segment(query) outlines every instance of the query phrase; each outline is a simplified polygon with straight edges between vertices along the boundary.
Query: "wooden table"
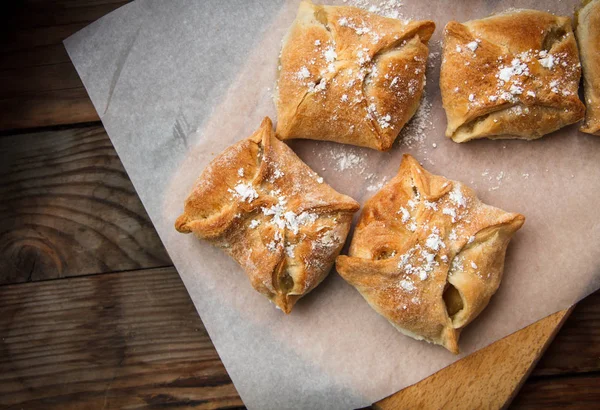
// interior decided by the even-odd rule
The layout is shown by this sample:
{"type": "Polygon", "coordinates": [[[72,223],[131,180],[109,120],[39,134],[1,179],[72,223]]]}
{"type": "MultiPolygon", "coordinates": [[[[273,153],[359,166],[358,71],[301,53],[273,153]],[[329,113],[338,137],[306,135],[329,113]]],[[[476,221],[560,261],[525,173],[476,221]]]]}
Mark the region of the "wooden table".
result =
{"type": "MultiPolygon", "coordinates": [[[[182,283],[133,188],[62,45],[63,39],[126,2],[113,0],[27,0],[0,5],[2,23],[0,77],[0,408],[94,408],[155,407],[233,408],[244,407],[207,334],[182,283]]],[[[600,291],[579,303],[510,406],[517,408],[600,408],[600,291]]]]}

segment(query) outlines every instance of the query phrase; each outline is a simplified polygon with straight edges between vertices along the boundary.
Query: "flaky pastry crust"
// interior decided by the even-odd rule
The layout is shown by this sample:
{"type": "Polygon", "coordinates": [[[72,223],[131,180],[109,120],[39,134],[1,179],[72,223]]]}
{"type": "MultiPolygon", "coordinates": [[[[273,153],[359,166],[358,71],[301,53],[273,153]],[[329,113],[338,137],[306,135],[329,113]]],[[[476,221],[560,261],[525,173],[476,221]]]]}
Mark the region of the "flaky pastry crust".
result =
{"type": "Polygon", "coordinates": [[[289,313],[298,299],[312,290],[327,276],[346,239],[353,215],[359,208],[359,204],[349,197],[338,193],[328,185],[284,144],[275,137],[270,119],[265,118],[260,127],[252,136],[229,147],[209,164],[196,182],[192,192],[186,200],[184,213],[176,220],[175,227],[179,232],[188,233],[193,232],[197,237],[208,241],[224,250],[241,265],[256,290],[266,296],[284,312],[289,313]]]}
{"type": "Polygon", "coordinates": [[[585,108],[577,96],[581,72],[577,47],[569,18],[533,10],[518,10],[464,23],[452,21],[447,24],[445,29],[440,81],[441,94],[448,121],[446,135],[458,143],[480,138],[500,139],[506,138],[535,139],[583,119],[585,108]]]}
{"type": "Polygon", "coordinates": [[[507,212],[484,204],[477,198],[474,191],[458,182],[430,174],[411,156],[405,154],[397,175],[366,203],[352,239],[349,256],[338,256],[335,267],[341,276],[358,290],[371,306],[401,332],[414,338],[442,345],[452,352],[458,353],[458,340],[461,330],[484,309],[500,284],[503,271],[506,248],[512,236],[524,223],[524,216],[507,212]]]}
{"type": "Polygon", "coordinates": [[[300,5],[296,19],[284,40],[280,58],[278,90],[275,96],[278,116],[277,135],[282,140],[301,138],[332,141],[383,150],[389,150],[402,128],[417,110],[423,90],[428,52],[427,44],[436,26],[430,21],[405,22],[376,15],[354,7],[320,6],[304,0],[300,5]]]}
{"type": "Polygon", "coordinates": [[[584,84],[584,95],[586,107],[585,123],[579,128],[583,132],[600,135],[600,0],[586,1],[584,5],[578,12],[576,33],[583,68],[584,84]]]}

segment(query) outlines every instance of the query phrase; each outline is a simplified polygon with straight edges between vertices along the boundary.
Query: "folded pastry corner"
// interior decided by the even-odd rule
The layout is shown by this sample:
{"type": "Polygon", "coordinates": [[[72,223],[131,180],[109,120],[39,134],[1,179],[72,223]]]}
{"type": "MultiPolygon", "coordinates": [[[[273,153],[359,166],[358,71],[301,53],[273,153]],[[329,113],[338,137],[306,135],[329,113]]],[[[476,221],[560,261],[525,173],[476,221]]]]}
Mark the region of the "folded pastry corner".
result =
{"type": "Polygon", "coordinates": [[[462,23],[451,21],[445,26],[440,82],[441,95],[448,122],[446,135],[458,143],[480,138],[498,139],[503,138],[535,139],[584,118],[585,107],[577,96],[581,72],[577,46],[569,18],[534,10],[513,10],[486,18],[462,23]]]}
{"type": "Polygon", "coordinates": [[[343,278],[357,289],[371,306],[401,332],[416,339],[441,345],[453,353],[458,353],[458,341],[461,330],[480,314],[498,288],[502,277],[507,246],[512,236],[524,223],[524,215],[510,213],[482,203],[476,196],[474,191],[458,182],[430,174],[411,156],[405,155],[397,175],[365,204],[353,237],[348,256],[338,256],[335,267],[343,278]]]}
{"type": "Polygon", "coordinates": [[[400,131],[417,110],[423,90],[428,52],[428,42],[435,28],[433,21],[404,21],[383,17],[354,7],[316,5],[308,1],[301,1],[296,19],[283,41],[279,65],[279,75],[275,100],[278,114],[277,135],[282,140],[301,138],[333,141],[386,151],[391,148],[400,131]]]}
{"type": "Polygon", "coordinates": [[[328,185],[284,144],[276,138],[269,118],[265,118],[260,127],[253,135],[229,147],[209,164],[196,182],[190,195],[186,200],[183,214],[176,219],[175,228],[181,233],[194,233],[198,238],[206,240],[225,251],[241,265],[254,288],[268,298],[286,313],[290,312],[298,299],[312,290],[327,276],[346,239],[353,215],[359,208],[359,204],[351,198],[337,192],[328,185]]]}
{"type": "Polygon", "coordinates": [[[596,135],[600,135],[600,75],[598,74],[600,71],[600,0],[585,0],[577,14],[577,21],[576,32],[583,69],[584,83],[584,95],[586,107],[585,123],[580,127],[580,131],[596,135]]]}

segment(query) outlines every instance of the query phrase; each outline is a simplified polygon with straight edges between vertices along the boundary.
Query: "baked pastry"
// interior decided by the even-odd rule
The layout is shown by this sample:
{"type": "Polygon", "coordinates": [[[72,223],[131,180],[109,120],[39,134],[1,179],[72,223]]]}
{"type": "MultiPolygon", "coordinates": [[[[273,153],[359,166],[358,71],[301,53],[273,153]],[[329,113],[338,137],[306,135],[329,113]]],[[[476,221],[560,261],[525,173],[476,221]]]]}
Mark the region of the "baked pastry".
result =
{"type": "Polygon", "coordinates": [[[511,236],[525,223],[522,215],[503,211],[480,202],[472,189],[440,176],[430,174],[411,156],[405,155],[397,175],[366,203],[355,231],[348,256],[338,256],[336,267],[341,276],[358,290],[371,306],[401,332],[414,338],[442,345],[453,353],[458,353],[458,340],[461,330],[482,311],[498,288],[502,276],[506,249],[511,236]]]}
{"type": "Polygon", "coordinates": [[[580,128],[581,131],[593,134],[600,135],[600,75],[598,74],[600,71],[600,0],[594,0],[591,1],[587,0],[577,14],[577,25],[576,32],[579,45],[581,59],[583,67],[584,83],[584,93],[586,108],[586,115],[584,124],[580,128]]]}
{"type": "Polygon", "coordinates": [[[581,72],[577,47],[569,18],[533,10],[514,10],[482,19],[459,23],[451,20],[445,27],[440,83],[443,104],[448,120],[446,135],[458,143],[480,138],[500,139],[506,138],[535,139],[583,119],[585,108],[577,96],[581,72]]]}
{"type": "Polygon", "coordinates": [[[186,199],[184,213],[176,220],[175,227],[181,233],[193,233],[221,248],[236,260],[243,268],[255,289],[266,296],[284,312],[289,313],[298,299],[312,290],[326,277],[342,247],[349,231],[353,214],[359,209],[359,204],[349,197],[338,193],[296,156],[288,146],[275,138],[270,118],[265,118],[260,127],[252,136],[229,147],[209,164],[196,182],[190,196],[186,199]]]}
{"type": "Polygon", "coordinates": [[[308,1],[302,1],[296,18],[284,40],[280,57],[278,86],[275,97],[278,119],[276,134],[282,140],[301,138],[332,141],[383,150],[389,150],[401,129],[417,110],[425,82],[425,74],[429,40],[435,28],[432,21],[405,22],[376,15],[354,7],[315,5],[308,1]]]}

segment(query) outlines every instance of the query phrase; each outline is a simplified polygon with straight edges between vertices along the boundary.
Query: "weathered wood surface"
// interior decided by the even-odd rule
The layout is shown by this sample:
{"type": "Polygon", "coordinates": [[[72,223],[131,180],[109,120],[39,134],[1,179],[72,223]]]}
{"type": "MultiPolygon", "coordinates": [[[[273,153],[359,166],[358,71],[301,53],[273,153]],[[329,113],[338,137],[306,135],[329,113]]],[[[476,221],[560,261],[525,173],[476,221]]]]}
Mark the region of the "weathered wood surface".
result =
{"type": "Polygon", "coordinates": [[[159,268],[150,270],[4,286],[0,288],[0,408],[31,409],[166,407],[192,407],[198,409],[229,408],[243,405],[214,348],[174,268],[159,268]]]}
{"type": "MultiPolygon", "coordinates": [[[[574,310],[534,370],[532,376],[546,376],[596,372],[600,372],[600,291],[597,291],[577,304],[574,310]]],[[[597,391],[600,392],[600,377],[598,377],[597,391]]]]}
{"type": "Polygon", "coordinates": [[[39,0],[4,1],[0,8],[0,14],[3,18],[0,34],[0,130],[36,127],[98,121],[98,116],[62,44],[64,39],[106,14],[127,3],[127,1],[97,0],[72,1],[65,0],[45,1],[39,0]]]}
{"type": "MultiPolygon", "coordinates": [[[[90,408],[159,407],[228,408],[242,404],[174,268],[153,269],[4,286],[0,287],[0,408],[90,408]]],[[[578,375],[564,374],[558,377],[538,377],[528,381],[514,403],[514,408],[542,408],[552,403],[569,408],[581,408],[597,399],[600,392],[600,378],[596,367],[595,372],[578,375]]],[[[489,379],[465,379],[467,399],[476,394],[481,384],[498,382],[491,373],[489,379]]],[[[570,339],[571,335],[590,332],[589,327],[598,323],[581,321],[577,329],[567,327],[557,341],[570,339]]],[[[437,408],[438,403],[426,394],[411,406],[380,406],[380,408],[437,408]]],[[[482,350],[466,366],[477,372],[479,366],[488,367],[486,356],[482,350]]],[[[519,332],[496,343],[510,349],[516,337],[522,344],[533,332],[523,338],[523,332],[519,332]]],[[[414,390],[403,400],[419,399],[419,392],[414,390]]],[[[502,359],[510,357],[498,356],[495,365],[502,366],[502,359]]],[[[576,350],[565,354],[578,355],[576,350]]],[[[464,402],[453,401],[459,407],[464,402]]],[[[509,371],[503,376],[511,377],[509,371]]]]}
{"type": "Polygon", "coordinates": [[[584,374],[580,376],[574,376],[546,379],[548,378],[535,379],[529,380],[523,387],[521,391],[511,405],[511,409],[573,409],[590,410],[600,408],[600,377],[596,374],[584,374]]]}
{"type": "Polygon", "coordinates": [[[0,137],[0,284],[172,265],[103,127],[85,127],[23,135],[0,137]]]}

